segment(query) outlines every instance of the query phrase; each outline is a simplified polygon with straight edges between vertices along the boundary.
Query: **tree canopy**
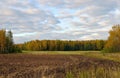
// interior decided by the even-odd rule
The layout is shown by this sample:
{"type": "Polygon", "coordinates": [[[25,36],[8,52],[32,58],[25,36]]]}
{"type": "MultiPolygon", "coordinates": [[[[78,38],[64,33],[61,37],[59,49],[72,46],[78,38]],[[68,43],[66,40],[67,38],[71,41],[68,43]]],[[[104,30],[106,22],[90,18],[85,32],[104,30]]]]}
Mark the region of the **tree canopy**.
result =
{"type": "Polygon", "coordinates": [[[33,40],[31,41],[23,43],[25,44],[21,44],[17,45],[22,49],[24,50],[37,51],[89,51],[89,50],[93,51],[98,50],[98,51],[103,49],[104,45],[106,41],[102,40],[92,40],[82,41],[78,41],[64,40],[33,40]]]}
{"type": "Polygon", "coordinates": [[[111,28],[113,29],[109,31],[109,36],[107,42],[103,51],[106,52],[120,52],[120,25],[116,25],[111,28]]]}
{"type": "Polygon", "coordinates": [[[21,52],[21,51],[18,47],[14,45],[13,39],[13,35],[11,31],[6,32],[6,30],[0,30],[0,53],[12,53],[21,52]]]}

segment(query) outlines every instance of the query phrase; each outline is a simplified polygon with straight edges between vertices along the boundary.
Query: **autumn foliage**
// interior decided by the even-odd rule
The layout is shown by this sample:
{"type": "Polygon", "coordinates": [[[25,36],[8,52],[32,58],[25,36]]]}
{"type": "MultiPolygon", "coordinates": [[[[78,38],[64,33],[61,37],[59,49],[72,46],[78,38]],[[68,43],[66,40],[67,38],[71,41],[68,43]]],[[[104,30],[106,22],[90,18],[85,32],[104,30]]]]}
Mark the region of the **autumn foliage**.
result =
{"type": "Polygon", "coordinates": [[[33,41],[26,42],[23,44],[18,44],[18,45],[22,50],[37,51],[94,51],[98,50],[98,51],[103,49],[104,45],[106,41],[102,40],[92,40],[82,41],[78,41],[64,40],[31,40],[33,41]]]}
{"type": "Polygon", "coordinates": [[[104,51],[105,52],[120,52],[120,25],[116,25],[111,28],[113,29],[109,31],[109,35],[108,40],[105,46],[104,51]]]}
{"type": "Polygon", "coordinates": [[[16,46],[14,45],[12,33],[11,31],[6,32],[5,30],[0,30],[0,53],[13,53],[20,52],[20,49],[16,46]]]}

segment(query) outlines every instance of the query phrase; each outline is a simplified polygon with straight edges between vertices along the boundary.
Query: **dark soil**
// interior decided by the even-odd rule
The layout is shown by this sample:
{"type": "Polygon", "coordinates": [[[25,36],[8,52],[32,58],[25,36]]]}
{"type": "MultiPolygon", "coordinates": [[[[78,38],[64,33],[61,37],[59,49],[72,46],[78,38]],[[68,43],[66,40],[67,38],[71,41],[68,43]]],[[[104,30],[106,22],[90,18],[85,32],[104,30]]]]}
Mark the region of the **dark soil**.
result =
{"type": "Polygon", "coordinates": [[[74,70],[75,69],[80,69],[81,71],[83,70],[87,70],[93,67],[95,68],[99,67],[103,67],[107,69],[108,68],[120,67],[120,63],[118,62],[113,61],[109,60],[94,58],[84,56],[80,55],[46,55],[48,54],[41,55],[25,54],[1,54],[0,57],[0,77],[5,76],[9,78],[35,78],[35,77],[35,76],[39,76],[40,77],[36,77],[37,78],[42,78],[44,76],[48,78],[51,78],[53,76],[56,78],[64,78],[67,72],[70,71],[74,70]]]}

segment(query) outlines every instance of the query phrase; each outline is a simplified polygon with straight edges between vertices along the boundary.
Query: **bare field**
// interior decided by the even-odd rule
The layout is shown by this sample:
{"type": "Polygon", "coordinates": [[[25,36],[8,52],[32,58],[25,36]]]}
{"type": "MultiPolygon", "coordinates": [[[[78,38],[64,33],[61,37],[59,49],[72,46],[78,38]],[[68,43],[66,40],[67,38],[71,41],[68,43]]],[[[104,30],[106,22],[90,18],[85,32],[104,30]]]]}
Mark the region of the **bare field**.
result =
{"type": "MultiPolygon", "coordinates": [[[[1,54],[0,57],[0,78],[114,78],[120,77],[120,62],[118,61],[111,60],[102,58],[98,58],[95,57],[90,54],[90,58],[87,53],[86,57],[85,54],[65,54],[63,53],[59,54],[55,53],[49,54],[45,53],[39,54],[35,53],[35,54],[24,53],[22,54],[1,54]],[[102,77],[97,77],[100,76],[102,77]],[[103,77],[104,76],[106,77],[103,77]]],[[[100,57],[99,53],[97,56],[99,55],[99,57],[100,57]]]]}

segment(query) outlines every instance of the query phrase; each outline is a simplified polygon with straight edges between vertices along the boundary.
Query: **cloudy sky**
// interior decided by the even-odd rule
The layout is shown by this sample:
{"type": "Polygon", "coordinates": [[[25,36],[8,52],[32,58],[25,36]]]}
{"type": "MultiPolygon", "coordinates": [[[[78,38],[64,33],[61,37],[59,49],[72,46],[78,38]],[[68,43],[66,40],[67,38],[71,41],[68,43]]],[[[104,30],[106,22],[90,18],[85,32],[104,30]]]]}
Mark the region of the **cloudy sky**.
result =
{"type": "Polygon", "coordinates": [[[13,31],[14,35],[14,41],[17,43],[19,43],[35,39],[53,39],[72,40],[80,40],[99,39],[107,39],[108,35],[108,31],[111,29],[112,25],[120,23],[120,0],[0,0],[0,28],[3,28],[8,30],[10,29],[13,31]]]}

